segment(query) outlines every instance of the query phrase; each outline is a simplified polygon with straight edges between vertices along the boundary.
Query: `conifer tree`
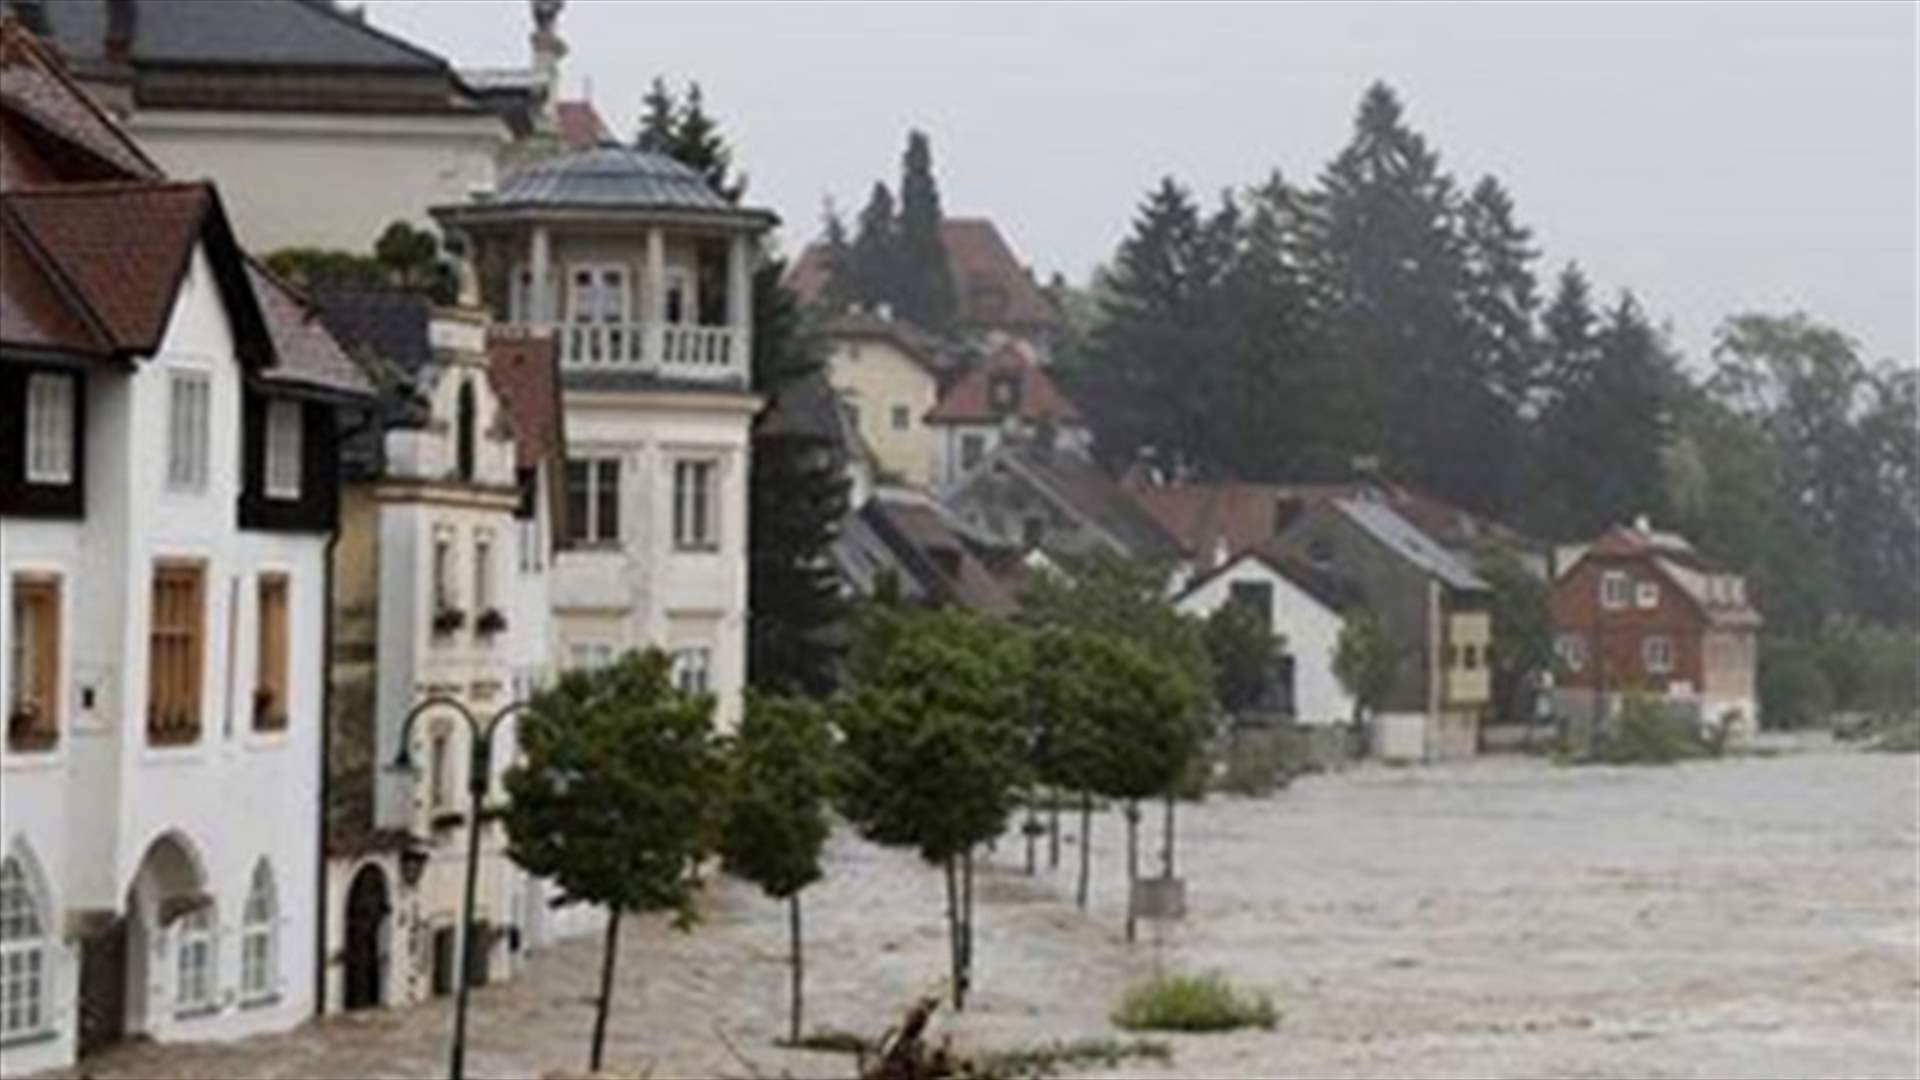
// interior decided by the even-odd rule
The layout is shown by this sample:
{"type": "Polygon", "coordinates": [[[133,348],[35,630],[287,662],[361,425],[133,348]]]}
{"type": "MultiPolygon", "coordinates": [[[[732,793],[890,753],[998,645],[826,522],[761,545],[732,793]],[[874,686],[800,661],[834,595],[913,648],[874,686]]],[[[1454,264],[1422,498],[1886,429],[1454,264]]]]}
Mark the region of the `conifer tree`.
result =
{"type": "Polygon", "coordinates": [[[943,215],[933,167],[930,143],[924,132],[911,131],[903,158],[898,229],[898,306],[902,315],[922,327],[940,333],[951,329],[956,312],[957,298],[950,264],[941,233],[943,215]]]}
{"type": "Polygon", "coordinates": [[[680,107],[667,152],[676,159],[700,171],[711,187],[730,202],[738,203],[746,188],[745,176],[735,176],[732,168],[732,153],[718,127],[717,121],[705,112],[701,86],[696,82],[690,84],[684,105],[680,107]]]}
{"type": "Polygon", "coordinates": [[[847,279],[844,288],[848,302],[871,306],[882,303],[899,304],[898,226],[892,194],[884,183],[876,182],[865,205],[859,214],[856,233],[848,252],[847,279]]]}
{"type": "Polygon", "coordinates": [[[642,116],[635,142],[637,149],[663,154],[671,154],[676,140],[679,111],[677,101],[662,78],[655,77],[642,101],[642,116]]]}

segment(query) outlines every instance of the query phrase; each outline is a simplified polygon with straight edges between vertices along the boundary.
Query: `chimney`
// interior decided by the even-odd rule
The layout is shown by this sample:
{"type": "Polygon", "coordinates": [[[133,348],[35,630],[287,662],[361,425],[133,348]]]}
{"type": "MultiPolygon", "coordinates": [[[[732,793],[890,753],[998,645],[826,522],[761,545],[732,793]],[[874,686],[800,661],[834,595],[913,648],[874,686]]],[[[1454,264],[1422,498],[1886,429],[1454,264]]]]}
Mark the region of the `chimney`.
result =
{"type": "Polygon", "coordinates": [[[103,41],[103,52],[108,64],[118,68],[130,66],[132,49],[136,34],[138,10],[135,0],[106,0],[106,23],[103,41]]]}
{"type": "Polygon", "coordinates": [[[566,0],[529,0],[535,29],[530,37],[532,73],[540,100],[536,104],[537,113],[549,128],[555,123],[555,103],[560,92],[560,63],[567,53],[567,47],[557,32],[557,22],[566,0]]]}
{"type": "Polygon", "coordinates": [[[1649,516],[1645,514],[1640,514],[1634,519],[1633,526],[1636,531],[1643,534],[1650,534],[1652,530],[1649,516]]]}
{"type": "Polygon", "coordinates": [[[876,305],[876,313],[881,321],[886,322],[891,322],[893,317],[893,312],[891,302],[881,302],[876,305]]]}

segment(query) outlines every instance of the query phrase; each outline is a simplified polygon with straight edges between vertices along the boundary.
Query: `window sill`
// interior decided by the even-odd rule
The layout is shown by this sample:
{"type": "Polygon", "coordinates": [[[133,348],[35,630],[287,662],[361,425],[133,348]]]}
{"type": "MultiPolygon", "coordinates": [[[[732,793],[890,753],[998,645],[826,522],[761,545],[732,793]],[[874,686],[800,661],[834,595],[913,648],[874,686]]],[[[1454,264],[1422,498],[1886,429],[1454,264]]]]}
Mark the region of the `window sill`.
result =
{"type": "Polygon", "coordinates": [[[261,996],[243,999],[239,1006],[241,1010],[256,1010],[280,1005],[282,999],[278,991],[261,996]]]}
{"type": "Polygon", "coordinates": [[[50,733],[45,735],[13,736],[8,738],[6,746],[8,753],[15,755],[38,755],[51,753],[58,750],[59,740],[57,733],[50,733]]]}
{"type": "Polygon", "coordinates": [[[209,1018],[219,1015],[222,1010],[218,1004],[208,1004],[177,1011],[173,1014],[175,1021],[195,1021],[209,1018]]]}
{"type": "Polygon", "coordinates": [[[47,1027],[40,1030],[0,1037],[0,1048],[9,1049],[55,1041],[62,1035],[57,1028],[47,1027]]]}
{"type": "Polygon", "coordinates": [[[201,732],[197,729],[189,733],[160,733],[149,729],[147,733],[146,744],[150,749],[163,750],[188,749],[199,746],[201,732]]]}
{"type": "Polygon", "coordinates": [[[718,554],[721,546],[716,542],[709,544],[700,544],[696,545],[675,543],[673,550],[677,553],[684,554],[718,554]]]}

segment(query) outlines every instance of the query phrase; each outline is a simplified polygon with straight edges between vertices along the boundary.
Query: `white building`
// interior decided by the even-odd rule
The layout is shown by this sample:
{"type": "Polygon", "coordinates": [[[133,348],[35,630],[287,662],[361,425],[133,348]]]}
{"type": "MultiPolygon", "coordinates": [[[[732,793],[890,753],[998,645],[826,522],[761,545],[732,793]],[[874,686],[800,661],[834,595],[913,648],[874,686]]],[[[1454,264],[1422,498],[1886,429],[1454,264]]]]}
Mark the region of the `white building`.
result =
{"type": "Polygon", "coordinates": [[[0,1047],[9,1075],[69,1063],[80,1051],[133,1033],[159,1040],[217,1040],[292,1027],[312,1014],[316,981],[315,927],[327,546],[336,515],[335,408],[369,387],[310,327],[287,321],[291,300],[245,262],[211,185],[167,181],[16,25],[0,22],[0,265],[0,675],[8,718],[0,752],[0,1047]],[[107,174],[121,183],[71,187],[107,174]]]}
{"type": "Polygon", "coordinates": [[[1346,611],[1358,601],[1355,592],[1325,572],[1252,549],[1225,560],[1186,585],[1173,602],[1178,611],[1205,619],[1228,604],[1247,604],[1265,623],[1281,644],[1278,697],[1287,704],[1296,723],[1323,727],[1352,722],[1355,704],[1334,673],[1334,660],[1346,611]]]}
{"type": "Polygon", "coordinates": [[[211,178],[229,199],[232,220],[252,251],[263,253],[292,245],[367,252],[384,227],[397,220],[424,226],[426,208],[493,188],[499,154],[513,135],[509,120],[461,80],[445,59],[374,27],[331,0],[248,0],[226,3],[163,3],[145,0],[29,0],[14,7],[61,48],[90,90],[100,96],[170,175],[211,178]]]}
{"type": "Polygon", "coordinates": [[[553,577],[553,605],[562,663],[592,667],[628,650],[656,646],[674,653],[681,685],[715,693],[722,728],[738,718],[746,668],[748,455],[751,421],[763,402],[751,391],[751,275],[759,238],[775,221],[769,212],[735,206],[716,194],[696,171],[660,155],[610,146],[543,160],[506,180],[494,198],[434,208],[435,218],[465,246],[487,306],[499,321],[552,333],[557,338],[568,449],[566,530],[553,577]]]}
{"type": "MultiPolygon", "coordinates": [[[[477,985],[508,977],[517,965],[527,883],[506,855],[506,837],[498,824],[482,824],[471,950],[460,940],[471,813],[472,735],[454,707],[429,707],[408,730],[407,717],[430,698],[453,698],[484,723],[546,683],[552,649],[547,581],[552,552],[551,508],[561,462],[551,340],[524,338],[491,339],[484,311],[430,308],[425,299],[404,294],[339,290],[315,295],[323,320],[343,344],[386,368],[388,391],[376,429],[352,448],[335,570],[332,802],[328,840],[328,1009],[402,1004],[452,992],[462,976],[477,985]],[[404,731],[413,774],[392,771],[404,731]]],[[[506,797],[499,779],[514,758],[513,720],[507,719],[492,745],[485,801],[495,806],[506,797]]]]}
{"type": "Polygon", "coordinates": [[[1091,448],[1091,433],[1076,405],[1063,393],[1038,360],[1033,347],[1017,339],[1001,338],[988,358],[950,384],[924,418],[932,449],[934,486],[947,491],[964,482],[987,457],[1006,442],[1035,443],[1086,454],[1091,448]]]}

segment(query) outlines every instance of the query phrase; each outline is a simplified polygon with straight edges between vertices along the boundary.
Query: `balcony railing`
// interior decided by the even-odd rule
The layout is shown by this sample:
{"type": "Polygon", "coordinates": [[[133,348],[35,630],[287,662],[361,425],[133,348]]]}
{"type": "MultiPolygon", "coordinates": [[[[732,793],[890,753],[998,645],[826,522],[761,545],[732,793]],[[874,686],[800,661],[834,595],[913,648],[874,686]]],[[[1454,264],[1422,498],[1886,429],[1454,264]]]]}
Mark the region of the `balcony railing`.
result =
{"type": "Polygon", "coordinates": [[[666,378],[714,382],[748,380],[746,337],[734,327],[678,324],[603,324],[561,323],[551,328],[556,336],[562,367],[569,370],[630,371],[666,378]]]}

